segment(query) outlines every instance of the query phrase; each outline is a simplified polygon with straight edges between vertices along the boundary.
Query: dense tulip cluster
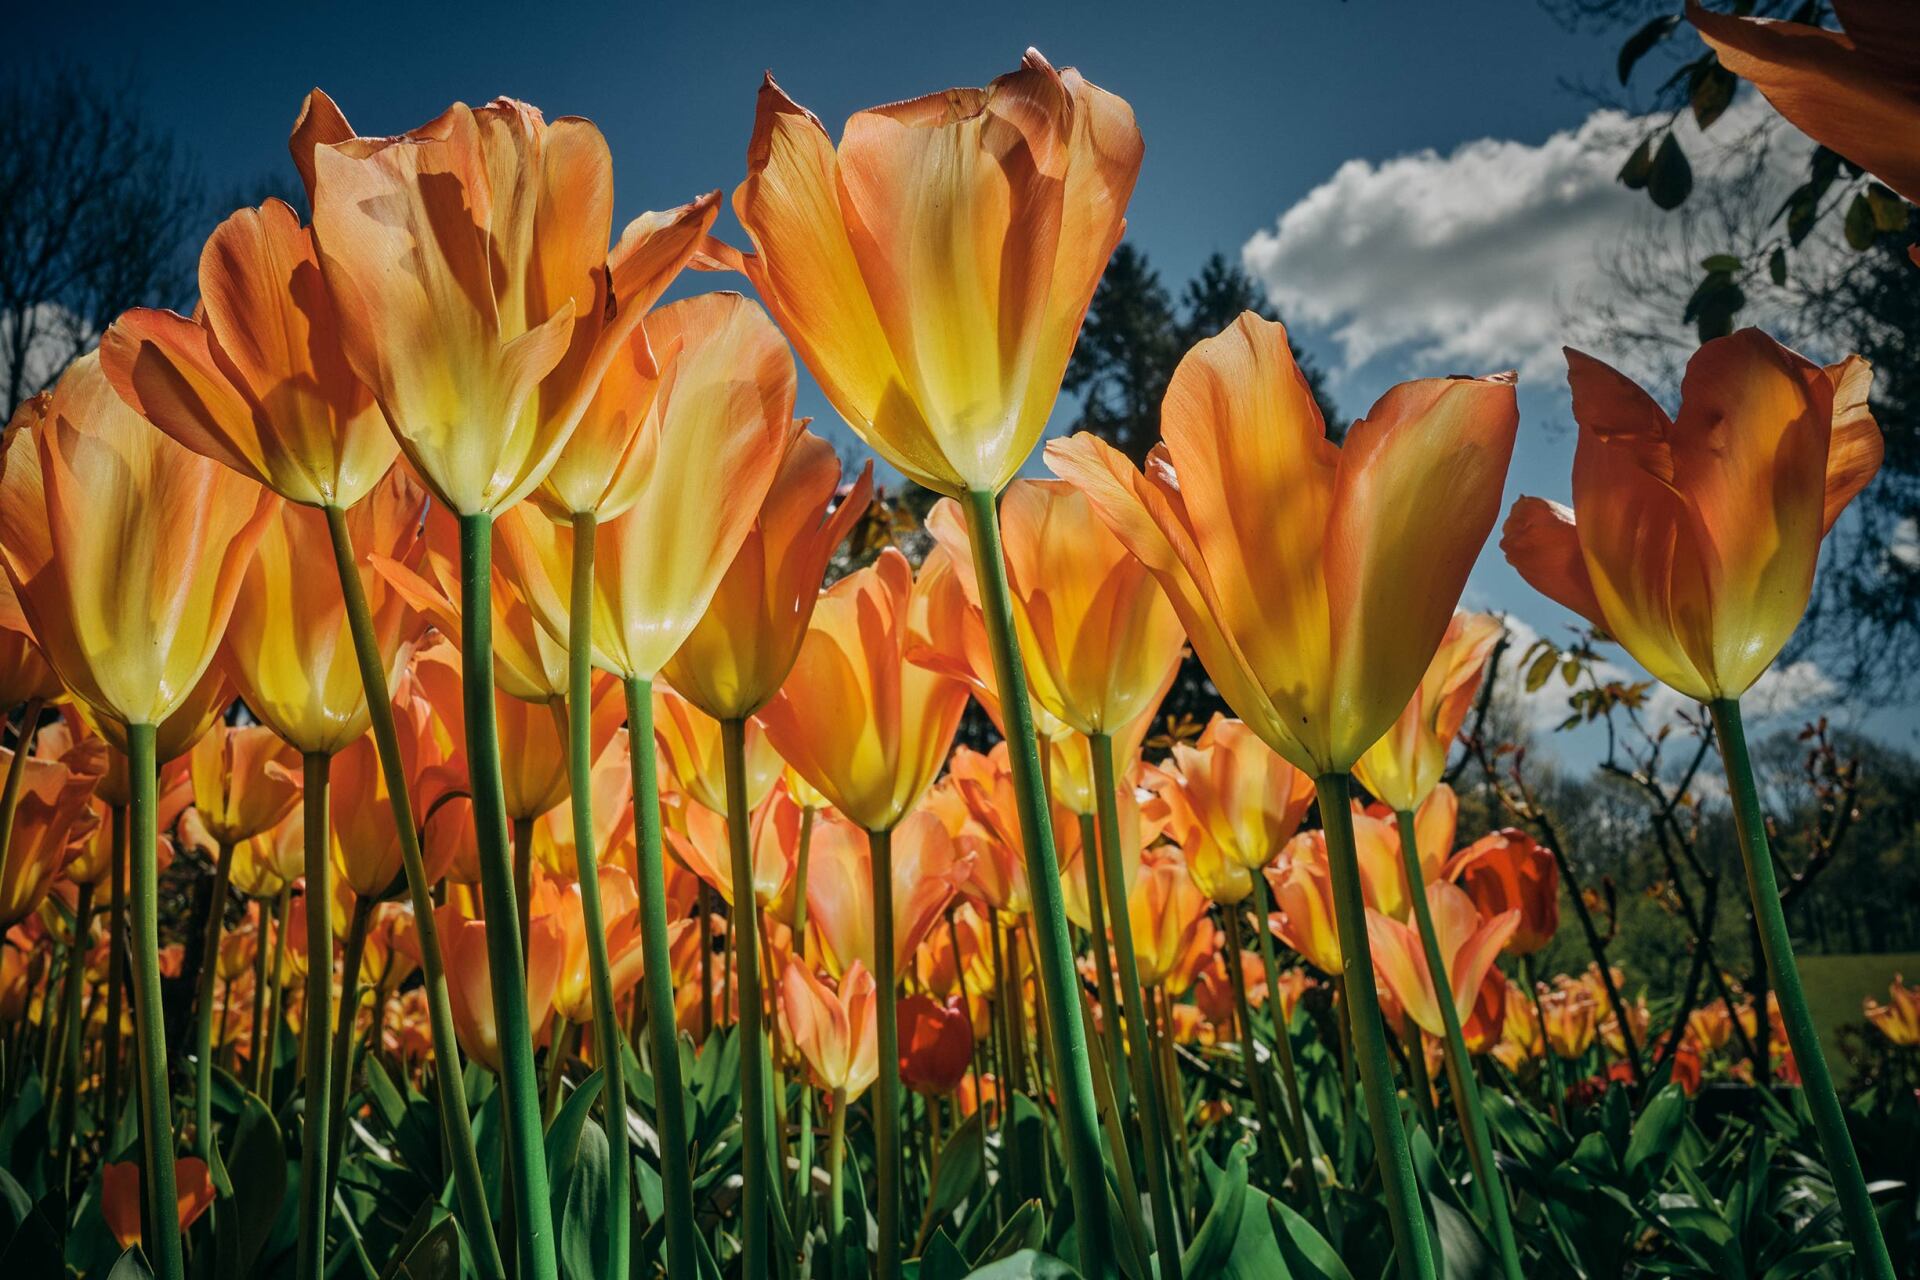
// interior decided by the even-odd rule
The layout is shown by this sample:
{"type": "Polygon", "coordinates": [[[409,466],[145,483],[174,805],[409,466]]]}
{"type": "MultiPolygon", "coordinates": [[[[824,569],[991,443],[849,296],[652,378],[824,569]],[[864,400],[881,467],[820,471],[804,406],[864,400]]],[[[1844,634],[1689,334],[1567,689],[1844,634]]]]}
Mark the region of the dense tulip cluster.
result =
{"type": "MultiPolygon", "coordinates": [[[[1242,1125],[1301,1239],[1338,1240],[1358,1198],[1335,1161],[1366,1127],[1401,1274],[1434,1277],[1435,1099],[1451,1098],[1470,1168],[1464,1204],[1509,1280],[1529,1274],[1477,1084],[1496,1070],[1557,1108],[1649,1036],[1605,972],[1535,983],[1530,965],[1559,929],[1560,862],[1521,830],[1462,831],[1447,768],[1503,624],[1456,608],[1498,512],[1520,421],[1512,374],[1404,382],[1343,433],[1329,431],[1280,325],[1248,313],[1181,361],[1144,471],[1091,434],[1048,443],[1049,479],[1025,477],[1144,154],[1126,102],[1033,53],[999,81],[857,113],[838,141],[768,79],[732,202],[752,251],[713,239],[717,191],[613,230],[611,155],[595,126],[503,98],[386,138],[357,135],[324,93],[308,98],[290,143],[313,225],[278,200],[233,214],[206,242],[194,315],[136,309],[7,426],[0,478],[0,697],[18,712],[0,762],[0,1008],[15,1046],[44,1035],[65,1178],[88,1167],[106,1224],[170,1280],[214,1266],[201,1214],[258,1257],[267,1237],[226,1221],[249,1146],[293,1126],[294,1275],[317,1279],[362,1245],[350,1151],[368,1113],[431,1107],[434,1141],[410,1150],[480,1276],[703,1274],[837,1273],[872,1246],[879,1275],[936,1274],[955,1212],[1040,1241],[1024,1202],[1058,1158],[1072,1204],[1051,1206],[1086,1277],[1197,1272],[1190,1127],[1242,1125]],[[940,494],[922,564],[892,546],[828,584],[828,567],[874,494],[795,416],[792,345],[848,425],[891,467],[940,494]],[[1230,708],[1197,734],[1142,746],[1189,648],[1230,708]],[[655,305],[685,267],[742,272],[760,299],[710,291],[655,305]],[[212,871],[184,918],[160,890],[167,863],[212,871]],[[1002,735],[988,751],[954,744],[971,700],[1002,735]],[[1181,1086],[1187,1062],[1244,1082],[1201,1101],[1181,1086]],[[731,1079],[725,1143],[704,1110],[719,1075],[731,1079]],[[999,1154],[991,1182],[962,1158],[992,1132],[999,1154]],[[1306,1100],[1334,1089],[1346,1123],[1328,1130],[1306,1100]],[[122,1122],[126,1034],[137,1127],[122,1122]],[[738,1168],[717,1199],[716,1143],[738,1168]]],[[[1759,842],[1736,702],[1776,657],[1803,612],[1823,537],[1879,463],[1864,361],[1820,367],[1750,329],[1700,349],[1675,416],[1599,360],[1568,353],[1579,439],[1570,508],[1522,497],[1501,542],[1518,571],[1717,717],[1749,853],[1759,842]]],[[[1693,1009],[1669,1055],[1677,1083],[1727,1071],[1755,1011],[1728,998],[1693,1009]]],[[[1805,1080],[1817,1117],[1833,1097],[1787,952],[1773,952],[1781,1075],[1805,1080]]],[[[1820,1128],[1856,1249],[1879,1247],[1846,1136],[1820,1128]]],[[[1920,1040],[1911,987],[1868,1014],[1893,1044],[1920,1040]]]]}

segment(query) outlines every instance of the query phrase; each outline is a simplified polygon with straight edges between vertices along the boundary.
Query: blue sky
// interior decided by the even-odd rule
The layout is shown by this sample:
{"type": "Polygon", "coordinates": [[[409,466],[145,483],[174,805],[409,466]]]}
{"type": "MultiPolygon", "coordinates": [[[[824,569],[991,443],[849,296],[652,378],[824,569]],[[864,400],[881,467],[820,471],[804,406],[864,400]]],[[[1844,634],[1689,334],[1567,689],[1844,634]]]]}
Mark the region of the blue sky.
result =
{"type": "MultiPolygon", "coordinates": [[[[1175,288],[1214,250],[1243,257],[1280,299],[1297,341],[1330,368],[1343,412],[1357,416],[1392,382],[1420,374],[1521,369],[1523,431],[1510,490],[1565,498],[1572,437],[1557,351],[1560,331],[1597,283],[1592,264],[1607,240],[1631,233],[1646,206],[1611,180],[1638,127],[1631,117],[1599,109],[1586,87],[1609,89],[1618,34],[1568,33],[1530,0],[1367,0],[1190,5],[1112,4],[576,5],[375,5],[43,5],[9,18],[6,60],[82,61],[109,83],[136,83],[141,103],[191,150],[215,191],[251,189],[271,174],[290,182],[284,138],[307,88],[324,86],[363,133],[398,132],[452,102],[508,94],[598,122],[614,151],[618,220],[738,182],[762,70],[834,128],[858,108],[951,85],[984,83],[1032,45],[1133,103],[1148,146],[1128,230],[1175,288]]],[[[1468,603],[1506,611],[1553,635],[1569,616],[1528,592],[1490,546],[1470,584],[1468,603]]],[[[1912,747],[1911,707],[1880,711],[1872,727],[1912,747]]],[[[834,418],[803,375],[802,412],[834,418]]],[[[1798,673],[1817,695],[1818,673],[1798,673]]],[[[719,230],[739,239],[729,213],[719,230]]]]}

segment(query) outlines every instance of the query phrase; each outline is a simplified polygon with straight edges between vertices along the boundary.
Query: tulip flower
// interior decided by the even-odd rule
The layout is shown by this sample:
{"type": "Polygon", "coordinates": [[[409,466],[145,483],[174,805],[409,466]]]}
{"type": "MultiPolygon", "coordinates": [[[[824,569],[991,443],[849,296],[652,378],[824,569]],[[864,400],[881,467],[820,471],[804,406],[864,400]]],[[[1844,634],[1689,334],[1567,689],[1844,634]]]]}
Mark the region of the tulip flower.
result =
{"type": "Polygon", "coordinates": [[[857,959],[839,978],[836,991],[801,962],[790,960],[783,971],[780,1010],[787,1029],[784,1037],[799,1049],[816,1087],[833,1092],[845,1091],[848,1102],[858,1098],[878,1078],[876,1012],[879,996],[870,973],[857,959]]]}
{"type": "Polygon", "coordinates": [[[299,757],[276,732],[264,726],[230,727],[218,724],[195,744],[188,756],[194,807],[209,834],[218,842],[237,845],[273,829],[295,808],[299,799],[299,757]]]}
{"type": "MultiPolygon", "coordinates": [[[[615,731],[593,761],[589,783],[592,794],[593,849],[608,856],[598,860],[601,869],[622,867],[621,850],[631,850],[634,843],[634,814],[630,791],[631,766],[629,736],[624,728],[615,731]]],[[[534,825],[534,857],[550,874],[563,881],[577,881],[582,873],[574,827],[575,816],[571,807],[554,807],[541,816],[534,825]]]]}
{"type": "Polygon", "coordinates": [[[14,811],[0,847],[0,932],[35,914],[82,841],[99,821],[90,804],[107,764],[107,748],[98,738],[88,738],[66,744],[62,756],[18,756],[27,744],[0,749],[0,777],[20,773],[14,811]]]}
{"type": "MultiPolygon", "coordinates": [[[[140,1190],[140,1164],[135,1161],[103,1163],[100,1208],[110,1231],[124,1250],[142,1244],[140,1190]]],[[[216,1193],[206,1162],[194,1156],[174,1160],[176,1196],[175,1223],[182,1234],[201,1217],[214,1202],[216,1193]]]]}
{"type": "MultiPolygon", "coordinates": [[[[452,903],[436,912],[447,965],[452,1013],[461,1048],[471,1058],[499,1076],[503,1071],[504,1059],[493,997],[487,920],[466,918],[452,903]]],[[[553,995],[560,977],[565,941],[562,923],[550,913],[530,917],[525,969],[529,1006],[534,1022],[544,1025],[552,1010],[553,995]]]]}
{"type": "MultiPolygon", "coordinates": [[[[721,721],[665,685],[656,685],[653,695],[655,737],[668,768],[680,790],[712,813],[727,814],[721,721]]],[[[749,809],[757,809],[770,792],[785,766],[757,720],[743,717],[744,733],[745,792],[749,809]]]]}
{"type": "Polygon", "coordinates": [[[1884,1005],[1869,997],[1863,1003],[1863,1015],[1893,1045],[1904,1047],[1920,1046],[1920,988],[1905,984],[1903,975],[1896,975],[1889,987],[1889,1003],[1884,1005]]]}
{"type": "Polygon", "coordinates": [[[999,912],[1018,916],[1028,912],[1032,901],[1027,879],[1026,860],[1018,825],[1017,800],[1004,741],[984,755],[963,747],[954,749],[947,763],[955,797],[962,802],[962,822],[956,836],[961,852],[973,854],[968,880],[962,888],[969,896],[999,912]]]}
{"type": "MultiPolygon", "coordinates": [[[[594,1015],[586,921],[578,882],[561,886],[553,914],[560,926],[563,947],[553,998],[554,1009],[573,1024],[582,1025],[591,1021],[594,1015]]],[[[613,996],[617,1001],[641,979],[644,959],[639,936],[638,898],[631,878],[623,868],[610,866],[599,869],[601,897],[609,925],[607,943],[613,996]]]]}
{"type": "MultiPolygon", "coordinates": [[[[803,812],[782,787],[771,792],[751,813],[748,840],[751,853],[752,885],[751,909],[755,912],[772,909],[790,890],[795,867],[793,862],[803,812]]],[[[667,829],[666,836],[675,855],[690,870],[721,895],[723,902],[740,913],[748,910],[738,903],[731,867],[728,818],[702,807],[691,807],[685,815],[686,830],[667,829]]],[[[737,919],[751,922],[753,914],[740,914],[737,919]]]]}
{"type": "MultiPolygon", "coordinates": [[[[1457,1017],[1463,1022],[1471,1015],[1485,974],[1520,923],[1521,913],[1516,909],[1483,918],[1473,899],[1456,886],[1442,882],[1425,888],[1445,968],[1445,976],[1457,1017]]],[[[1446,1036],[1438,989],[1419,936],[1411,925],[1370,910],[1367,925],[1377,969],[1395,993],[1407,1016],[1431,1036],[1446,1036]]]]}
{"type": "Polygon", "coordinates": [[[1592,996],[1580,987],[1562,987],[1548,991],[1542,991],[1538,997],[1548,1045],[1559,1058],[1572,1060],[1583,1056],[1594,1042],[1597,1032],[1597,1006],[1592,996]]]}
{"type": "Polygon", "coordinates": [[[1875,1278],[1891,1278],[1891,1264],[1796,969],[1741,718],[1739,698],[1767,669],[1802,620],[1824,536],[1878,470],[1884,444],[1867,402],[1872,370],[1857,355],[1823,369],[1752,328],[1704,344],[1688,362],[1678,415],[1670,418],[1652,398],[1620,373],[1581,352],[1567,351],[1578,438],[1573,471],[1574,511],[1528,496],[1516,501],[1501,544],[1508,558],[1533,587],[1591,621],[1671,689],[1708,704],[1729,781],[1758,932],[1821,1144],[1830,1166],[1848,1234],[1875,1278]]]}
{"type": "Polygon", "coordinates": [[[1728,71],[1752,82],[1793,125],[1911,200],[1920,200],[1920,147],[1914,140],[1920,125],[1920,89],[1912,79],[1915,15],[1899,0],[1854,0],[1834,7],[1844,30],[1834,31],[1795,21],[1775,21],[1711,12],[1694,0],[1688,0],[1685,14],[1728,71]]]}
{"type": "Polygon", "coordinates": [[[9,579],[0,572],[0,705],[13,707],[35,700],[43,704],[58,699],[65,690],[41,651],[9,579]]]}
{"type": "MultiPolygon", "coordinates": [[[[837,818],[823,816],[813,829],[812,868],[807,885],[810,921],[818,934],[827,973],[843,974],[858,960],[871,974],[878,966],[878,928],[875,905],[873,853],[870,842],[858,828],[837,818]]],[[[882,890],[892,903],[890,973],[900,973],[926,935],[940,922],[944,909],[971,868],[936,815],[923,809],[911,815],[891,833],[891,875],[882,890]]]]}
{"type": "Polygon", "coordinates": [[[1504,629],[1499,620],[1486,614],[1455,613],[1411,699],[1386,733],[1365,752],[1353,768],[1354,778],[1393,811],[1416,811],[1441,781],[1449,752],[1474,701],[1488,657],[1504,629]]]}
{"type": "Polygon", "coordinates": [[[870,462],[844,494],[840,494],[841,466],[836,450],[798,423],[757,517],[701,618],[664,669],[663,676],[693,704],[717,719],[752,717],[779,691],[801,649],[830,557],[868,506],[873,488],[870,462]]]}
{"type": "MultiPolygon", "coordinates": [[[[0,465],[0,560],[49,662],[69,690],[90,710],[100,731],[131,757],[133,935],[146,1150],[172,1150],[159,1002],[154,798],[157,728],[187,702],[215,657],[247,564],[278,502],[249,479],[187,450],[149,426],[113,392],[92,354],[77,359],[53,388],[23,405],[7,428],[0,465]]],[[[172,1163],[149,1161],[148,1195],[162,1228],[153,1253],[161,1280],[180,1280],[185,1264],[178,1233],[165,1209],[174,1199],[172,1163]]]]}
{"type": "Polygon", "coordinates": [[[1180,851],[1163,845],[1143,855],[1139,874],[1129,894],[1128,904],[1141,983],[1148,987],[1159,986],[1177,971],[1203,933],[1210,950],[1212,936],[1207,897],[1193,882],[1180,851]]]}
{"type": "Polygon", "coordinates": [[[942,1003],[922,993],[900,1000],[898,1017],[901,1031],[900,1070],[902,1082],[909,1088],[931,1098],[945,1096],[956,1089],[971,1063],[975,1039],[965,1006],[955,998],[942,1003]]]}
{"type": "Polygon", "coordinates": [[[1460,885],[1486,915],[1492,916],[1511,909],[1520,912],[1520,924],[1506,944],[1507,953],[1518,956],[1531,955],[1544,948],[1557,931],[1559,915],[1559,872],[1552,855],[1524,833],[1510,828],[1486,835],[1455,855],[1447,865],[1446,877],[1460,885]]]}

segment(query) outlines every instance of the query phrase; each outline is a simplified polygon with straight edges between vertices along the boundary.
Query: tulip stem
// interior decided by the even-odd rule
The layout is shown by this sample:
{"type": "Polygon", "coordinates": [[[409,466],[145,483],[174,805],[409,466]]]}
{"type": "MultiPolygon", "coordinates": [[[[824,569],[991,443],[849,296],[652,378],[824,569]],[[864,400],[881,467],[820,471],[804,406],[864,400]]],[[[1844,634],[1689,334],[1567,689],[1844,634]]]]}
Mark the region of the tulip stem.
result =
{"type": "Polygon", "coordinates": [[[1127,1062],[1133,1078],[1133,1093],[1142,1106],[1144,1136],[1143,1151],[1161,1280],[1178,1280],[1182,1273],[1176,1210],[1172,1199],[1170,1155],[1165,1141],[1170,1129],[1163,1114],[1163,1093],[1156,1079],[1154,1049],[1141,986],[1131,924],[1120,829],[1113,752],[1109,734],[1089,735],[1100,846],[1099,861],[1118,963],[1119,981],[1129,1043],[1127,1062]]]}
{"type": "Polygon", "coordinates": [[[1534,971],[1532,955],[1524,955],[1519,958],[1520,977],[1525,989],[1541,1038],[1540,1042],[1544,1076],[1549,1092],[1547,1100],[1549,1114],[1559,1124],[1564,1100],[1564,1090],[1561,1082],[1558,1055],[1554,1051],[1548,1034],[1546,1017],[1534,971]]]}
{"type": "Polygon", "coordinates": [[[202,964],[198,979],[197,1004],[194,1031],[194,1044],[196,1076],[194,1153],[209,1161],[212,1147],[212,1061],[214,982],[218,967],[218,957],[231,876],[233,848],[229,841],[222,840],[218,843],[202,950],[202,964]]]}
{"type": "Polygon", "coordinates": [[[541,1116],[541,1098],[534,1063],[523,944],[520,934],[500,764],[493,673],[491,574],[492,516],[482,513],[459,516],[460,543],[462,680],[466,741],[486,926],[486,941],[499,1046],[508,1155],[523,1280],[557,1280],[557,1266],[541,1116]]]}
{"type": "Polygon", "coordinates": [[[845,1089],[841,1088],[833,1091],[827,1154],[828,1185],[828,1221],[827,1234],[830,1277],[834,1280],[842,1280],[844,1269],[844,1252],[842,1238],[845,1232],[845,1216],[843,1190],[843,1179],[848,1101],[845,1089]]]}
{"type": "Polygon", "coordinates": [[[273,1076],[280,1050],[281,1034],[285,1026],[285,990],[282,980],[291,910],[292,895],[290,886],[283,886],[277,897],[272,960],[272,981],[269,993],[265,1048],[255,1066],[255,1094],[268,1102],[270,1109],[277,1110],[268,1096],[274,1085],[273,1076]]]}
{"type": "Polygon", "coordinates": [[[1435,1280],[1438,1274],[1426,1223],[1421,1191],[1415,1178],[1395,1090],[1392,1065],[1379,1006],[1367,932],[1351,815],[1350,783],[1345,773],[1328,773],[1316,779],[1319,807],[1326,835],[1342,961],[1343,984],[1350,1015],[1353,1056],[1357,1059],[1401,1276],[1408,1280],[1435,1280]]]}
{"type": "Polygon", "coordinates": [[[373,734],[396,826],[418,942],[435,1063],[435,1095],[442,1128],[447,1137],[461,1228],[483,1280],[500,1280],[505,1275],[474,1144],[433,901],[414,816],[405,760],[401,757],[386,670],[344,511],[331,506],[324,508],[373,734]]]}
{"type": "Polygon", "coordinates": [[[1270,924],[1271,906],[1264,872],[1253,875],[1256,910],[1258,914],[1255,930],[1261,959],[1269,991],[1268,1008],[1274,1032],[1274,1045],[1281,1064],[1283,1085],[1287,1096],[1294,1158],[1302,1162],[1302,1174],[1307,1184],[1316,1225],[1332,1240],[1332,1235],[1319,1180],[1319,1173],[1306,1118],[1292,1045],[1290,1022],[1281,994],[1279,973],[1270,924]]]}
{"type": "Polygon", "coordinates": [[[4,860],[11,843],[11,837],[35,733],[44,705],[40,697],[29,698],[23,709],[21,722],[13,747],[13,752],[5,778],[4,786],[0,786],[0,860],[4,860]]]}
{"type": "MultiPolygon", "coordinates": [[[[600,1101],[609,1152],[608,1196],[612,1212],[608,1226],[609,1280],[626,1280],[630,1265],[631,1177],[623,1045],[613,991],[606,927],[599,886],[592,802],[592,615],[597,517],[591,512],[574,514],[568,636],[567,750],[574,848],[586,936],[595,1040],[595,1057],[604,1077],[600,1101]]],[[[651,756],[651,742],[634,747],[651,756]]]]}
{"type": "Polygon", "coordinates": [[[878,1074],[874,1107],[878,1207],[879,1261],[879,1280],[896,1280],[900,1273],[901,1249],[899,1234],[902,1184],[896,977],[894,960],[891,831],[868,832],[874,932],[874,974],[876,985],[878,1074]]]}
{"type": "Polygon", "coordinates": [[[1101,854],[1095,814],[1077,814],[1081,841],[1083,878],[1086,888],[1092,949],[1095,963],[1096,985],[1102,1009],[1107,1011],[1103,1039],[1108,1052],[1109,1074],[1117,1106],[1123,1114],[1130,1106],[1130,1085],[1125,1068],[1125,1049],[1113,1014],[1119,1007],[1113,971],[1113,960],[1106,919],[1101,854]]]}
{"type": "MultiPolygon", "coordinates": [[[[1406,880],[1427,967],[1443,1020],[1446,1069],[1474,1173],[1474,1199],[1483,1217],[1490,1222],[1506,1280],[1522,1280],[1519,1252],[1510,1217],[1506,1191],[1499,1178],[1490,1133],[1480,1101],[1472,1063],[1465,1044],[1462,1025],[1446,962],[1441,952],[1427,896],[1417,840],[1417,825],[1413,811],[1401,808],[1396,814],[1406,880]]],[[[1417,1045],[1409,1051],[1424,1056],[1424,1049],[1417,1045]]]]}
{"type": "Polygon", "coordinates": [[[1863,1272],[1875,1280],[1893,1280],[1894,1270],[1817,1034],[1799,976],[1775,874],[1764,815],[1748,751],[1738,698],[1723,698],[1709,704],[1732,795],[1735,821],[1769,978],[1778,997],[1781,1015],[1848,1232],[1863,1272]]]}
{"type": "Polygon", "coordinates": [[[326,1272],[326,1236],[329,1204],[326,1175],[332,1102],[330,1045],[332,986],[332,873],[330,815],[328,800],[330,755],[310,751],[303,756],[304,856],[304,903],[307,947],[306,998],[302,1014],[304,1070],[301,1167],[296,1276],[299,1280],[322,1280],[326,1272]]]}
{"type": "Polygon", "coordinates": [[[132,990],[136,1029],[137,1081],[151,1253],[156,1280],[185,1280],[184,1257],[176,1208],[175,1151],[158,944],[157,793],[156,729],[152,725],[126,725],[130,804],[130,829],[132,990]]]}
{"type": "Polygon", "coordinates": [[[356,894],[343,951],[340,1005],[332,1042],[331,1073],[332,1098],[331,1102],[332,1126],[329,1139],[326,1173],[327,1202],[332,1203],[344,1154],[346,1128],[346,1104],[351,1093],[352,1049],[362,990],[359,979],[375,905],[374,899],[356,894]]]}
{"type": "Polygon", "coordinates": [[[94,882],[78,884],[66,983],[64,996],[62,1061],[59,1080],[60,1106],[58,1130],[63,1163],[62,1188],[70,1186],[77,1141],[76,1127],[84,1020],[82,1016],[81,993],[84,982],[90,929],[93,917],[94,882]]]}
{"type": "MultiPolygon", "coordinates": [[[[672,966],[669,953],[660,805],[654,740],[651,679],[628,675],[623,680],[631,747],[630,760],[638,836],[639,897],[647,1023],[652,1045],[655,1122],[661,1169],[667,1274],[674,1277],[700,1275],[693,1233],[693,1196],[675,1012],[672,966]]],[[[705,917],[698,924],[704,935],[705,917]]]]}
{"type": "MultiPolygon", "coordinates": [[[[743,1276],[769,1275],[767,1203],[769,1174],[766,1081],[768,1065],[760,981],[756,898],[745,755],[746,724],[743,718],[729,717],[720,721],[733,897],[735,963],[739,992],[743,1148],[742,1241],[743,1276]]],[[[883,1038],[892,1027],[890,988],[881,987],[879,1003],[883,1038]]],[[[885,1233],[887,1182],[881,1181],[883,1258],[888,1238],[885,1233]]],[[[891,915],[880,911],[876,895],[876,919],[886,921],[885,932],[890,943],[891,915]]],[[[892,1063],[896,1082],[898,1064],[883,1041],[882,1064],[892,1063]]],[[[881,879],[877,844],[874,868],[876,889],[881,879]]],[[[884,834],[872,838],[884,842],[884,834]]]]}
{"type": "MultiPolygon", "coordinates": [[[[1014,625],[994,493],[970,489],[964,503],[983,617],[994,667],[1028,867],[1046,1012],[1059,1058],[1058,1109],[1069,1174],[1081,1270],[1088,1280],[1100,1280],[1115,1269],[1107,1187],[1085,1032],[1078,1001],[1070,992],[1076,983],[1046,791],[1042,785],[1032,711],[1014,625]]],[[[1163,1272],[1160,1280],[1175,1280],[1177,1269],[1163,1272]]]]}
{"type": "MultiPolygon", "coordinates": [[[[1227,941],[1226,968],[1237,1021],[1237,1034],[1246,1082],[1258,1115],[1260,1146],[1276,1171],[1284,1170],[1285,1164],[1279,1145],[1279,1130],[1274,1118],[1268,1087],[1268,1075],[1259,1065],[1254,1038],[1251,1010],[1241,959],[1244,949],[1239,903],[1223,904],[1221,912],[1226,924],[1227,941]]],[[[1269,1002],[1277,997],[1270,989],[1269,1002]]]]}
{"type": "Polygon", "coordinates": [[[118,1127],[120,1098],[121,1030],[127,947],[127,878],[129,837],[128,806],[116,804],[111,809],[111,857],[108,941],[109,945],[103,1075],[103,1116],[107,1132],[111,1134],[118,1127]]]}

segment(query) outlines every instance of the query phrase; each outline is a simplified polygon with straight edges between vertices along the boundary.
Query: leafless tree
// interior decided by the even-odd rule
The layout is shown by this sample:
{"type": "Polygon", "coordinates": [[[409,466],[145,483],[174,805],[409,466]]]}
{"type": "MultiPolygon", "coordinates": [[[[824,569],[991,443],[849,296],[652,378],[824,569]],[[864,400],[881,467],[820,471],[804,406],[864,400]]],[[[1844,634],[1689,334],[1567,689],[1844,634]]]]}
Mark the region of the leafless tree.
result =
{"type": "Polygon", "coordinates": [[[88,349],[111,318],[132,305],[181,305],[192,296],[191,238],[202,228],[204,201],[199,175],[168,134],[145,119],[125,85],[105,83],[85,71],[59,66],[9,75],[0,88],[0,372],[4,375],[8,410],[50,383],[71,359],[88,349]]]}

